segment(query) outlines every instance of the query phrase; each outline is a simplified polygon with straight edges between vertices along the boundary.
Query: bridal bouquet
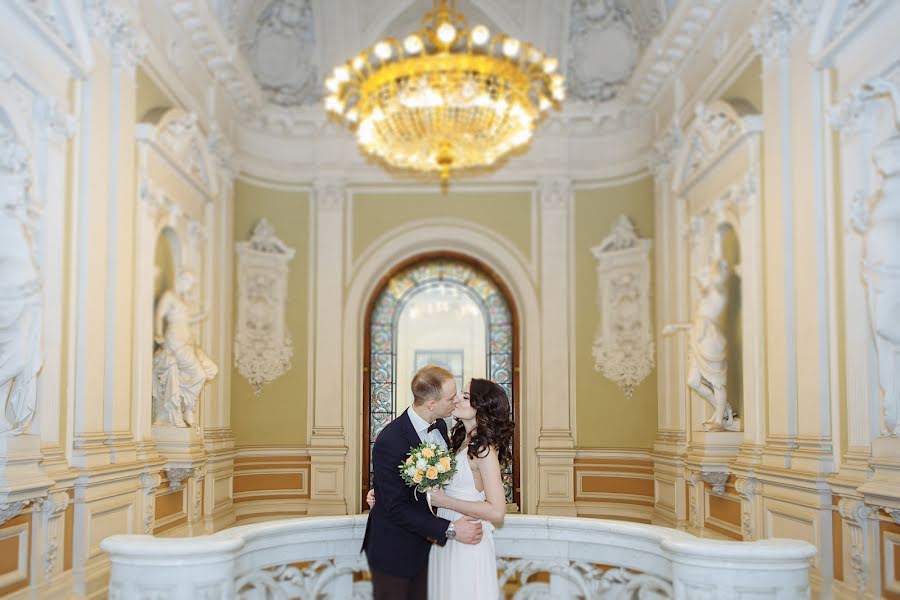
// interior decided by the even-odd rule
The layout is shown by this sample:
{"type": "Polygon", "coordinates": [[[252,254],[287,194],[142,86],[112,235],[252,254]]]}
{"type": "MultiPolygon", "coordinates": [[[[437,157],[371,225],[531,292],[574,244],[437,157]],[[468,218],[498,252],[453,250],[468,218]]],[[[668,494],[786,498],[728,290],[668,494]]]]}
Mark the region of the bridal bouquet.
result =
{"type": "Polygon", "coordinates": [[[419,446],[411,449],[405,461],[398,466],[401,476],[408,486],[415,488],[415,492],[428,492],[445,488],[457,471],[456,459],[451,455],[449,450],[439,445],[423,441],[419,446]]]}

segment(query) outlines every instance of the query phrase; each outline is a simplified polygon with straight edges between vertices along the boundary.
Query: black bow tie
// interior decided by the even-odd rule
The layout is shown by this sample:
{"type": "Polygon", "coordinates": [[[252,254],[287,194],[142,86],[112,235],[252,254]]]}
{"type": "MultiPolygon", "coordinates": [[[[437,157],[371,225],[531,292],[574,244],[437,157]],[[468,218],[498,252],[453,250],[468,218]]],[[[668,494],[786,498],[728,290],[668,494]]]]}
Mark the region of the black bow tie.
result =
{"type": "Polygon", "coordinates": [[[430,432],[436,429],[438,429],[442,434],[446,435],[446,423],[443,419],[439,418],[428,426],[427,432],[430,432]]]}

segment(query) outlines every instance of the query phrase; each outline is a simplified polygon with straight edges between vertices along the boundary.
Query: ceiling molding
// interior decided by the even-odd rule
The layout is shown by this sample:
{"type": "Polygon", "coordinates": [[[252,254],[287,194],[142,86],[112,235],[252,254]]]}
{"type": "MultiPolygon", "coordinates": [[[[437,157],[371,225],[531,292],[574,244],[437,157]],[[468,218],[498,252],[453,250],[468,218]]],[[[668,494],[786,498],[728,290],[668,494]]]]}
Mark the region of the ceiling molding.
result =
{"type": "Polygon", "coordinates": [[[198,57],[204,62],[214,79],[220,83],[241,113],[252,112],[264,103],[261,89],[243,56],[236,45],[229,41],[218,20],[210,11],[206,0],[177,0],[171,4],[171,10],[177,21],[189,38],[198,57]]]}
{"type": "Polygon", "coordinates": [[[692,54],[708,30],[710,24],[726,4],[723,0],[681,0],[661,32],[651,43],[640,60],[623,95],[626,101],[644,106],[651,106],[662,88],[673,75],[680,71],[685,62],[692,54]]]}

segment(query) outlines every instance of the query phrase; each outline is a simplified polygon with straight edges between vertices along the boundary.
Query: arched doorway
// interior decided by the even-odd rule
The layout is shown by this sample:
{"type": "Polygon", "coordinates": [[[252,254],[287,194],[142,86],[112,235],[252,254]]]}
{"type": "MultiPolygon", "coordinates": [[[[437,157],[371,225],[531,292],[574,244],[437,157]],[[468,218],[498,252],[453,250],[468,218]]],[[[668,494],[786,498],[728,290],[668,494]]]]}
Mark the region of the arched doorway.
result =
{"type": "Polygon", "coordinates": [[[510,408],[516,427],[513,443],[513,462],[504,469],[503,480],[508,503],[520,506],[520,498],[518,344],[517,312],[505,285],[493,271],[478,261],[462,254],[442,252],[419,255],[401,263],[380,280],[366,310],[364,347],[363,434],[363,462],[361,508],[366,509],[365,496],[372,484],[371,450],[380,430],[409,405],[408,385],[414,370],[426,363],[437,363],[449,368],[461,383],[472,376],[489,378],[504,387],[511,401],[510,408]],[[473,336],[483,336],[482,352],[478,352],[478,344],[464,343],[453,333],[445,344],[430,338],[424,348],[410,346],[404,339],[415,339],[415,313],[429,313],[433,323],[445,312],[473,336]]]}

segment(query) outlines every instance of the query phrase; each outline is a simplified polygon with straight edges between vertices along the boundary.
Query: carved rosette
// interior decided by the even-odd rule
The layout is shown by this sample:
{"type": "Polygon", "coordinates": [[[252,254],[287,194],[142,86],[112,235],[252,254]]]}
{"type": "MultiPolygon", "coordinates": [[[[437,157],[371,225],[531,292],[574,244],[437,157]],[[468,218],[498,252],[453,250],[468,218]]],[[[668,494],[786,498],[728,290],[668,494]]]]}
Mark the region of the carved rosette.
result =
{"type": "Polygon", "coordinates": [[[626,215],[620,215],[615,222],[609,235],[591,251],[597,261],[598,289],[598,306],[600,314],[600,323],[593,345],[595,369],[622,388],[626,397],[630,399],[634,389],[650,372],[654,365],[654,346],[650,318],[650,240],[638,238],[632,222],[626,215]]]}
{"type": "Polygon", "coordinates": [[[292,341],[286,325],[286,307],[289,264],[295,254],[295,250],[286,246],[276,235],[271,224],[264,217],[256,225],[249,241],[237,243],[238,266],[238,318],[235,339],[235,363],[241,375],[248,379],[258,397],[264,387],[291,369],[292,341]]]}

